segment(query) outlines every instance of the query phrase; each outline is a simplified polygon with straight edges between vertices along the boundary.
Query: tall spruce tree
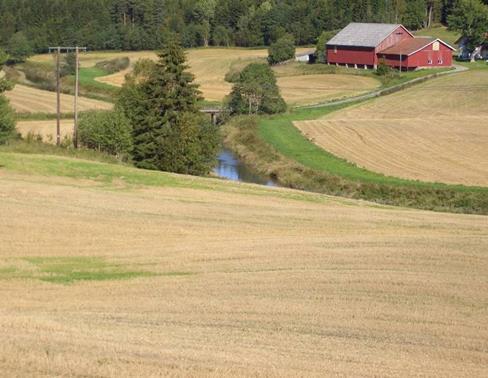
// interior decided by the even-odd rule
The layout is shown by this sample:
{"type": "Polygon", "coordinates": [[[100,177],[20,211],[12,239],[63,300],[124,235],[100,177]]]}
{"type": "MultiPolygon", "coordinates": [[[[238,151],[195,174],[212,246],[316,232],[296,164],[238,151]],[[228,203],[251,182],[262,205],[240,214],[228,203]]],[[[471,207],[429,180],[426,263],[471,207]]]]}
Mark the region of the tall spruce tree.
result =
{"type": "Polygon", "coordinates": [[[133,78],[123,88],[119,102],[132,124],[133,130],[133,160],[136,166],[147,169],[168,171],[195,175],[206,174],[211,168],[216,156],[217,149],[219,145],[219,134],[217,128],[209,123],[199,111],[198,102],[201,98],[200,91],[194,81],[194,76],[187,71],[186,58],[184,52],[179,44],[173,38],[166,45],[159,55],[159,61],[139,80],[133,78]]]}

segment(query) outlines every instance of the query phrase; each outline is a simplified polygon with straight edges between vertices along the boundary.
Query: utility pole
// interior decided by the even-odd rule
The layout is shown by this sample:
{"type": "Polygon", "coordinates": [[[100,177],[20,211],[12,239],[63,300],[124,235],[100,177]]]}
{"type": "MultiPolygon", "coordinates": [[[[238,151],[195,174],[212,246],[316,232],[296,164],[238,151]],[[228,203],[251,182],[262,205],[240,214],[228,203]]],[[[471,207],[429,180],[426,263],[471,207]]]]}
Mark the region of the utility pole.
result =
{"type": "Polygon", "coordinates": [[[61,142],[61,134],[60,130],[61,116],[61,102],[60,93],[61,89],[60,80],[60,57],[61,51],[60,47],[57,48],[56,61],[56,80],[57,102],[57,121],[56,138],[56,142],[57,146],[59,146],[61,142]]]}
{"type": "Polygon", "coordinates": [[[402,69],[402,54],[400,51],[400,67],[399,74],[401,77],[402,69]]]}
{"type": "Polygon", "coordinates": [[[68,53],[75,51],[76,62],[75,85],[74,108],[74,118],[73,141],[74,147],[78,149],[78,107],[79,85],[79,51],[87,51],[87,47],[63,47],[59,46],[57,47],[49,47],[49,52],[56,51],[57,54],[56,59],[56,73],[57,83],[56,87],[57,93],[57,139],[57,145],[59,146],[61,142],[61,133],[60,129],[61,119],[61,91],[60,68],[60,56],[62,51],[68,53]]]}
{"type": "Polygon", "coordinates": [[[79,83],[79,47],[75,47],[75,61],[76,59],[75,68],[76,71],[75,76],[75,91],[74,112],[74,121],[73,140],[74,148],[77,149],[78,147],[78,105],[79,83]]]}

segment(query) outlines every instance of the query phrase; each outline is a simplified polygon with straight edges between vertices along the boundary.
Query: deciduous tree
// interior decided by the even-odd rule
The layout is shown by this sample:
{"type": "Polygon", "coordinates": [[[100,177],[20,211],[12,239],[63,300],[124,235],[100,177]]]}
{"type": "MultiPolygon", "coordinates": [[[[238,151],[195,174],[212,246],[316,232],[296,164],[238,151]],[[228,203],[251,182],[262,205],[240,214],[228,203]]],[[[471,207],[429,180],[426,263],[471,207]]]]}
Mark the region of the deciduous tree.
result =
{"type": "Polygon", "coordinates": [[[286,109],[286,105],[279,91],[274,73],[268,65],[257,63],[252,63],[245,68],[241,73],[238,82],[234,84],[233,89],[229,97],[229,107],[232,114],[256,114],[261,113],[272,114],[284,112],[286,109]]]}
{"type": "MultiPolygon", "coordinates": [[[[471,52],[487,40],[488,22],[488,6],[484,5],[478,0],[459,0],[458,5],[453,9],[453,13],[448,18],[449,28],[453,30],[458,31],[467,39],[467,47],[471,52]]],[[[474,59],[474,54],[472,54],[472,59],[474,59]]]]}

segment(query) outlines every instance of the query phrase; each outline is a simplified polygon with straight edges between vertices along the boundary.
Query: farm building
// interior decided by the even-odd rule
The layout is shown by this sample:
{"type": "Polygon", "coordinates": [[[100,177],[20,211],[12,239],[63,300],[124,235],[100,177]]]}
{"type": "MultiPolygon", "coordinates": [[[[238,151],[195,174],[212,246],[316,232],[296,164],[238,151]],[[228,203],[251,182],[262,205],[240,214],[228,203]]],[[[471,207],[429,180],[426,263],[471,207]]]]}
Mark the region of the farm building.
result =
{"type": "Polygon", "coordinates": [[[452,65],[452,53],[455,49],[440,39],[425,37],[416,37],[401,24],[351,23],[343,29],[327,43],[327,62],[331,64],[351,66],[358,68],[376,68],[381,60],[390,66],[406,70],[431,67],[443,67],[452,65]]]}
{"type": "Polygon", "coordinates": [[[315,50],[311,50],[311,51],[306,52],[299,54],[298,53],[295,57],[295,59],[297,62],[308,63],[314,63],[316,59],[315,54],[315,50]]]}

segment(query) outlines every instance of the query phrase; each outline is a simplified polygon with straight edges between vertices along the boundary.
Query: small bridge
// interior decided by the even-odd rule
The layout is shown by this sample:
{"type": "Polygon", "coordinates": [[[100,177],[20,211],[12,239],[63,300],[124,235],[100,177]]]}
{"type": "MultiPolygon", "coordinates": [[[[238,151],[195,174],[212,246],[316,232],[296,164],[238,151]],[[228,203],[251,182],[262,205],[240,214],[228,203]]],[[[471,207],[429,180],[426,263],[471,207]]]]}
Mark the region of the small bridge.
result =
{"type": "Polygon", "coordinates": [[[223,111],[222,109],[214,108],[204,108],[199,111],[205,114],[209,114],[211,117],[212,122],[215,126],[217,123],[218,115],[219,115],[224,112],[223,111]]]}

